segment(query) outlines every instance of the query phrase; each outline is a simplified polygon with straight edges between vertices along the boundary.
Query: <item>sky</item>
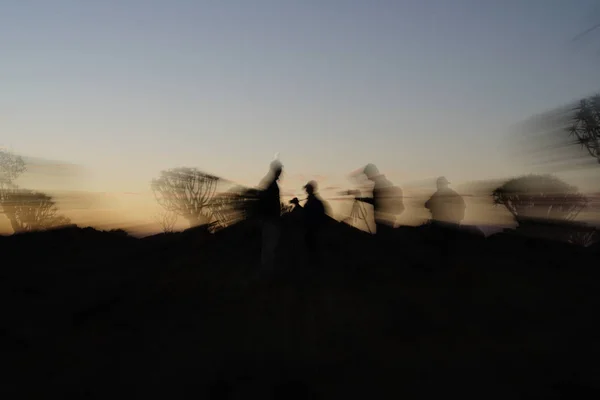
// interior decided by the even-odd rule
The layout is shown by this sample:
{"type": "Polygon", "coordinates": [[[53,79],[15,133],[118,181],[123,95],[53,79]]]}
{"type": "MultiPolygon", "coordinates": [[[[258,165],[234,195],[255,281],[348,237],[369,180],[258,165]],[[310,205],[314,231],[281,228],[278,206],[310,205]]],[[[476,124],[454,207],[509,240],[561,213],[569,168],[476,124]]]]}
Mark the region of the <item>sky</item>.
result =
{"type": "Polygon", "coordinates": [[[454,182],[508,176],[526,171],[511,155],[510,127],[531,115],[595,92],[600,70],[600,31],[573,43],[571,39],[600,20],[600,3],[596,0],[414,0],[252,0],[101,0],[3,0],[0,16],[0,144],[20,154],[73,164],[81,168],[76,178],[62,180],[62,184],[81,191],[142,193],[149,191],[149,182],[163,169],[181,166],[195,167],[252,187],[266,174],[269,163],[277,152],[286,169],[281,187],[296,194],[306,179],[317,176],[324,185],[347,185],[345,174],[373,161],[392,181],[400,183],[429,179],[444,175],[454,182]]]}

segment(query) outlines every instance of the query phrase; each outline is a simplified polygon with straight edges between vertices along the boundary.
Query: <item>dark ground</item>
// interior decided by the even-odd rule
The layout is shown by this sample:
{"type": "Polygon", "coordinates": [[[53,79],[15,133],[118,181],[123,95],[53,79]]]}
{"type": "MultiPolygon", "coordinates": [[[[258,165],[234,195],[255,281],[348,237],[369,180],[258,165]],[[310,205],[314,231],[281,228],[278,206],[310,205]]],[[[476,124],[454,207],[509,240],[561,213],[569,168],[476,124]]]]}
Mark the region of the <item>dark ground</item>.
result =
{"type": "Polygon", "coordinates": [[[161,398],[193,397],[211,399],[274,398],[289,399],[359,397],[378,398],[424,398],[443,396],[493,399],[522,398],[600,398],[600,336],[595,325],[600,302],[599,247],[585,249],[548,241],[526,239],[505,233],[486,238],[465,231],[459,238],[449,261],[440,254],[436,232],[426,228],[398,228],[384,242],[333,220],[322,240],[326,247],[321,265],[307,263],[298,232],[290,228],[281,247],[278,272],[271,280],[251,281],[260,256],[260,230],[249,221],[210,235],[201,228],[180,233],[137,239],[113,233],[77,228],[1,237],[0,293],[4,316],[0,323],[2,360],[8,368],[2,376],[2,398],[161,398]]]}

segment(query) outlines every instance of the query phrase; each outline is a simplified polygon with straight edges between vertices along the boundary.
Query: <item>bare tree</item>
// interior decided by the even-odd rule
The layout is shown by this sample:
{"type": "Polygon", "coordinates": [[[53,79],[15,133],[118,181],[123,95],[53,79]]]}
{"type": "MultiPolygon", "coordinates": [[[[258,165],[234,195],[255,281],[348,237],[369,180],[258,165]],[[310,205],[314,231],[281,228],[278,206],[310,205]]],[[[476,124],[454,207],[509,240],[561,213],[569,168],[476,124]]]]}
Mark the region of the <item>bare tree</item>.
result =
{"type": "Polygon", "coordinates": [[[172,211],[168,211],[163,209],[156,214],[155,217],[156,222],[160,225],[161,228],[164,233],[170,233],[174,232],[174,228],[178,219],[178,215],[172,211]]]}
{"type": "Polygon", "coordinates": [[[183,167],[162,171],[160,177],[152,180],[151,187],[158,204],[166,210],[184,218],[188,221],[191,227],[199,225],[203,222],[209,222],[213,217],[209,205],[212,199],[215,194],[219,178],[205,173],[193,168],[183,167]]]}
{"type": "Polygon", "coordinates": [[[69,219],[59,214],[56,205],[51,196],[43,193],[24,189],[13,188],[5,191],[3,206],[4,211],[15,233],[39,230],[43,230],[67,225],[71,223],[69,219]]]}
{"type": "Polygon", "coordinates": [[[531,117],[520,125],[519,132],[522,140],[518,143],[519,153],[526,159],[536,164],[554,168],[558,170],[570,170],[593,167],[592,160],[600,162],[600,93],[531,117]]]}
{"type": "Polygon", "coordinates": [[[532,219],[542,219],[560,221],[572,221],[587,204],[587,198],[579,192],[576,187],[567,184],[557,178],[550,175],[529,175],[509,180],[493,191],[492,196],[495,204],[502,205],[510,212],[518,223],[532,219]]]}
{"type": "Polygon", "coordinates": [[[572,122],[568,129],[569,134],[575,138],[575,142],[585,148],[591,156],[597,159],[600,164],[600,94],[588,98],[580,100],[578,104],[574,108],[574,114],[572,118],[572,122]]]}

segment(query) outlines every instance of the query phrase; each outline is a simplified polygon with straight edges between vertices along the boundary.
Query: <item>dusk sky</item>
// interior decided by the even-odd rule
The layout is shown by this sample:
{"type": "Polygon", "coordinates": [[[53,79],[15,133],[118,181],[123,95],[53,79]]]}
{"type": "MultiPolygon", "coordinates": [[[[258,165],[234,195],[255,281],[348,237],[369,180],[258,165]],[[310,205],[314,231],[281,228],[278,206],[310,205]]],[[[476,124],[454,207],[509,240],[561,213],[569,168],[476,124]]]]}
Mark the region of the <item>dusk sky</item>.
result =
{"type": "Polygon", "coordinates": [[[509,133],[512,125],[529,116],[593,92],[600,72],[600,32],[574,43],[570,39],[600,20],[600,5],[597,0],[368,0],[255,0],[251,1],[151,0],[3,0],[0,15],[0,144],[24,155],[74,163],[85,169],[84,178],[77,180],[78,190],[147,192],[150,180],[162,169],[179,166],[196,167],[250,186],[258,183],[277,151],[287,171],[282,185],[297,191],[303,178],[319,175],[328,183],[343,183],[345,174],[371,161],[398,183],[444,175],[455,181],[505,176],[524,171],[510,159],[509,133]]]}

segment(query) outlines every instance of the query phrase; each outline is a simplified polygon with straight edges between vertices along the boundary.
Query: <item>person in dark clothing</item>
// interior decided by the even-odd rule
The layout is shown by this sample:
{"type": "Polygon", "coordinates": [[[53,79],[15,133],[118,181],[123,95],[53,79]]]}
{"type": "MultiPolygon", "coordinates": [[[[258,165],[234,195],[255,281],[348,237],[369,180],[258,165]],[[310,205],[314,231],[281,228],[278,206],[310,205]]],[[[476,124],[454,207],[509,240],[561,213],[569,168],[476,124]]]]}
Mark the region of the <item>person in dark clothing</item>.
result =
{"type": "Polygon", "coordinates": [[[374,219],[376,230],[376,235],[394,227],[397,218],[404,210],[402,190],[387,179],[384,175],[380,173],[376,166],[372,164],[368,164],[361,172],[374,184],[372,193],[372,197],[362,197],[357,200],[373,205],[374,219]]]}
{"type": "Polygon", "coordinates": [[[432,218],[432,222],[437,225],[453,228],[458,228],[465,215],[466,205],[463,198],[458,193],[448,187],[450,183],[444,176],[437,179],[437,190],[424,205],[431,212],[432,218]]]}
{"type": "Polygon", "coordinates": [[[424,205],[432,214],[431,225],[440,236],[440,245],[443,258],[452,256],[455,248],[458,230],[465,215],[466,205],[463,198],[456,192],[448,187],[450,183],[444,176],[437,179],[437,190],[424,205]]]}
{"type": "Polygon", "coordinates": [[[299,198],[295,197],[289,202],[292,208],[288,211],[286,218],[291,226],[298,228],[302,226],[304,222],[304,210],[300,203],[299,198]]]}
{"type": "Polygon", "coordinates": [[[297,197],[294,197],[290,202],[293,206],[292,210],[289,212],[296,214],[302,212],[302,207],[299,203],[299,201],[297,197]]]}
{"type": "Polygon", "coordinates": [[[303,208],[305,217],[305,241],[309,254],[312,259],[316,257],[318,250],[318,237],[326,218],[326,207],[322,199],[317,194],[317,183],[314,181],[309,181],[304,187],[305,190],[308,196],[305,204],[303,208]]]}
{"type": "Polygon", "coordinates": [[[275,253],[278,245],[281,228],[281,223],[280,219],[281,215],[280,190],[279,191],[278,181],[283,170],[282,164],[277,159],[271,163],[269,172],[261,182],[261,187],[259,207],[259,211],[262,222],[262,242],[261,263],[264,270],[272,269],[274,265],[275,253]]]}

